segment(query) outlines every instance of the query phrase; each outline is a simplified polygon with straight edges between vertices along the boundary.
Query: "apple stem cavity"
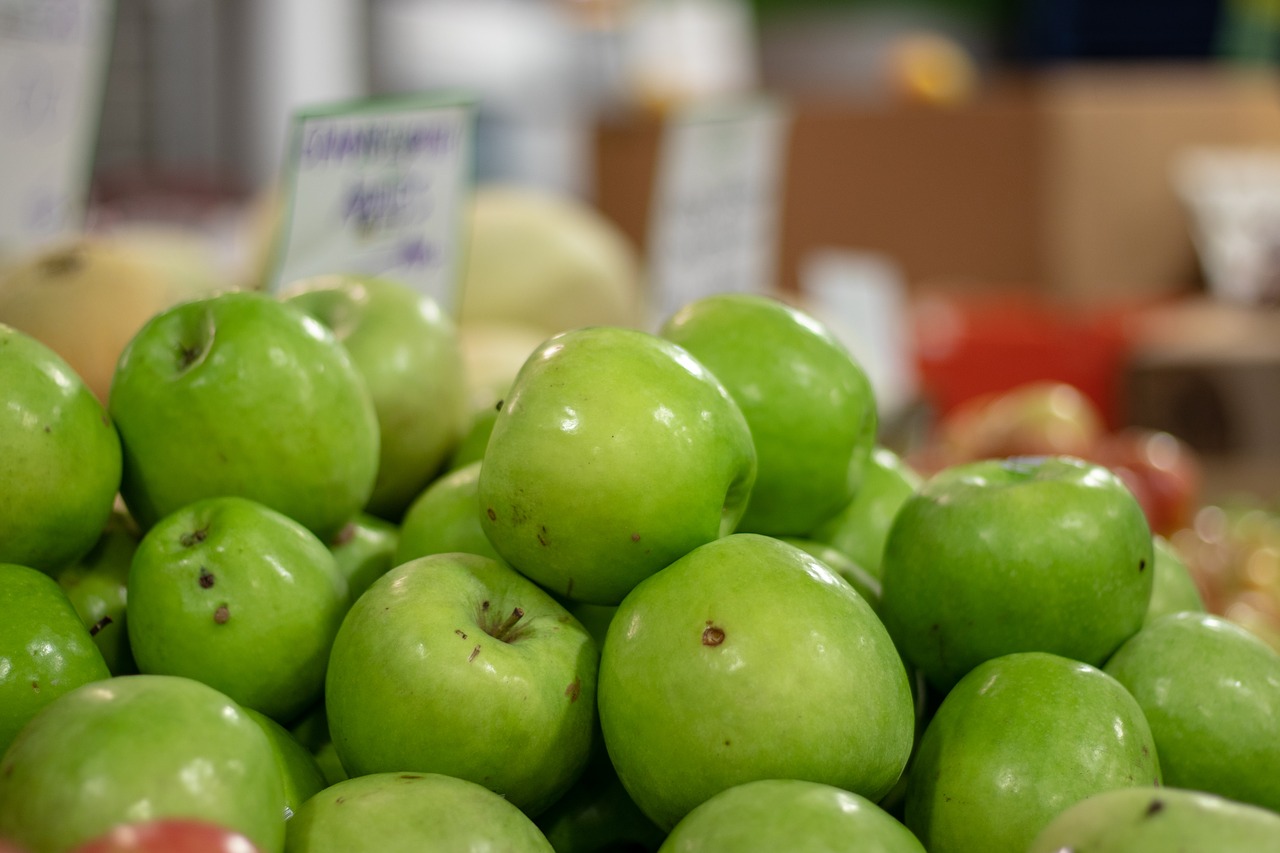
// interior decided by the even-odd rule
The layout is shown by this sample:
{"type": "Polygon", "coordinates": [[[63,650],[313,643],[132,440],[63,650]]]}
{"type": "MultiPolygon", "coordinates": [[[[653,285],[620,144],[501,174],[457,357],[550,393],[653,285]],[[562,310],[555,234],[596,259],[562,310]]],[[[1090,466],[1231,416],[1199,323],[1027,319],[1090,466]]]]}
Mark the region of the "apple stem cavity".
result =
{"type": "Polygon", "coordinates": [[[524,610],[518,606],[513,609],[510,615],[490,632],[491,636],[497,639],[509,643],[508,636],[512,630],[524,615],[524,610]]]}

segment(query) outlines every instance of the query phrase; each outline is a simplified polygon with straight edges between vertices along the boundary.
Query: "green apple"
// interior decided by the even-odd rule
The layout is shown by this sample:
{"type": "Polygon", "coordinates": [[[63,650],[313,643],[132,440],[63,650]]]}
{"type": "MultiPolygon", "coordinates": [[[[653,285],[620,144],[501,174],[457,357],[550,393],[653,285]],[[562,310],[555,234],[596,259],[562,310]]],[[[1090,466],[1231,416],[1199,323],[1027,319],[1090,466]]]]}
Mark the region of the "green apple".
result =
{"type": "Polygon", "coordinates": [[[877,410],[871,383],[860,364],[823,324],[804,312],[773,298],[750,294],[727,293],[705,297],[685,305],[663,324],[660,335],[687,349],[721,381],[742,410],[752,434],[758,458],[758,475],[738,531],[803,537],[854,499],[877,434],[877,410]]]}
{"type": "Polygon", "coordinates": [[[55,581],[47,575],[29,567],[0,563],[0,649],[0,755],[34,715],[59,697],[86,683],[108,678],[110,673],[101,653],[72,605],[55,581]]]}
{"type": "Polygon", "coordinates": [[[341,763],[352,776],[405,770],[452,775],[487,786],[530,815],[536,815],[566,791],[585,766],[594,723],[598,648],[590,636],[559,603],[502,562],[479,555],[452,553],[428,556],[402,564],[377,580],[351,608],[333,645],[324,689],[329,729],[341,763]]]}
{"type": "Polygon", "coordinates": [[[1185,611],[1202,612],[1206,610],[1202,597],[1189,568],[1169,540],[1156,534],[1153,538],[1154,558],[1154,570],[1153,587],[1144,621],[1145,625],[1166,614],[1185,611]]]}
{"type": "Polygon", "coordinates": [[[841,853],[854,850],[864,853],[925,853],[925,849],[909,830],[869,799],[829,785],[794,779],[764,779],[739,785],[718,793],[688,814],[670,833],[659,853],[700,853],[704,851],[733,851],[737,853],[773,853],[784,850],[794,853],[841,853]]]}
{"type": "Polygon", "coordinates": [[[378,578],[396,564],[395,554],[399,544],[400,534],[399,526],[378,517],[362,512],[344,526],[329,544],[329,548],[334,557],[341,574],[345,577],[349,590],[350,601],[354,601],[378,578]]]}
{"type": "Polygon", "coordinates": [[[327,786],[349,778],[338,757],[330,736],[323,698],[318,702],[293,725],[290,732],[314,757],[327,786]]]}
{"type": "Polygon", "coordinates": [[[55,577],[93,637],[112,675],[132,674],[138,671],[129,646],[126,622],[127,576],[141,535],[124,513],[113,513],[97,544],[81,559],[58,571],[55,577]]]}
{"type": "Polygon", "coordinates": [[[1220,617],[1204,613],[1186,612],[1165,615],[1141,629],[1114,654],[1104,668],[1133,694],[1150,723],[1168,785],[1189,788],[1280,811],[1280,654],[1244,629],[1220,617]]]}
{"type": "Polygon", "coordinates": [[[501,399],[498,403],[481,408],[473,414],[469,425],[463,436],[455,447],[446,467],[449,472],[483,459],[488,442],[502,405],[501,399]]]}
{"type": "Polygon", "coordinates": [[[399,564],[419,557],[448,552],[464,552],[501,559],[487,537],[481,524],[478,486],[481,463],[477,461],[437,478],[412,504],[401,522],[401,534],[394,561],[399,564]]]}
{"type": "Polygon", "coordinates": [[[13,839],[39,853],[60,853],[121,823],[164,817],[187,817],[207,820],[244,833],[265,853],[281,850],[284,838],[281,774],[267,736],[233,701],[210,686],[175,676],[129,675],[83,685],[51,703],[31,721],[0,760],[0,837],[13,839]]]}
{"type": "Polygon", "coordinates": [[[270,742],[283,781],[283,815],[286,820],[292,817],[304,802],[327,787],[326,779],[315,757],[290,731],[260,712],[242,706],[243,712],[261,727],[270,742]]]}
{"type": "Polygon", "coordinates": [[[601,604],[617,604],[636,584],[694,548],[733,531],[747,503],[756,471],[755,451],[747,421],[722,384],[686,350],[659,337],[634,329],[602,326],[571,330],[554,336],[532,354],[521,369],[495,423],[480,472],[478,488],[483,530],[499,554],[518,570],[558,596],[601,604]]]}
{"type": "Polygon", "coordinates": [[[163,518],[145,535],[136,552],[129,575],[128,634],[135,658],[141,672],[185,676],[207,683],[239,702],[284,723],[292,720],[320,696],[332,643],[349,604],[348,585],[329,550],[315,535],[289,517],[243,497],[220,497],[197,501],[163,518]]]}
{"type": "Polygon", "coordinates": [[[397,522],[412,499],[436,476],[465,430],[470,412],[461,351],[454,322],[432,298],[397,280],[332,274],[301,280],[286,287],[281,296],[332,330],[364,378],[377,414],[380,432],[380,453],[377,479],[366,509],[373,514],[397,522]]]}
{"type": "Polygon", "coordinates": [[[822,562],[843,578],[878,611],[882,591],[879,579],[871,574],[849,556],[836,548],[814,540],[794,537],[778,537],[783,541],[805,551],[822,562]]]}
{"type": "Polygon", "coordinates": [[[361,776],[332,785],[307,801],[289,822],[285,850],[289,853],[353,853],[370,850],[379,853],[424,853],[428,851],[497,851],[504,853],[555,853],[535,823],[509,801],[476,783],[442,774],[406,772],[389,772],[361,776]]]}
{"type": "Polygon", "coordinates": [[[113,382],[109,409],[119,429],[124,451],[123,498],[143,529],[197,499],[225,495],[251,498],[289,516],[327,541],[368,502],[377,472],[379,447],[378,419],[363,379],[332,332],[298,310],[259,292],[233,292],[177,305],[148,321],[123,351],[113,382]]]}
{"type": "Polygon", "coordinates": [[[1185,853],[1275,853],[1280,850],[1280,814],[1201,792],[1171,787],[1155,788],[1142,787],[1111,790],[1088,797],[1060,813],[1038,835],[1026,853],[1168,853],[1176,850],[1185,853]]]}
{"type": "Polygon", "coordinates": [[[893,787],[906,763],[913,739],[914,711],[906,670],[886,631],[867,601],[829,568],[797,547],[760,534],[732,534],[699,547],[638,585],[617,608],[602,650],[598,703],[604,740],[620,780],[642,811],[666,831],[698,805],[723,790],[755,779],[794,778],[826,783],[877,800],[893,787]]]}
{"type": "Polygon", "coordinates": [[[1020,651],[1046,651],[1098,666],[1141,625],[1151,595],[1154,557],[1151,535],[1141,508],[1123,483],[1106,468],[1069,457],[1017,457],[955,465],[934,475],[902,506],[889,533],[883,558],[881,615],[907,661],[919,666],[931,683],[945,691],[974,666],[993,657],[1020,651]]]}
{"type": "Polygon", "coordinates": [[[852,500],[834,515],[817,526],[809,535],[811,539],[828,544],[852,558],[854,562],[877,578],[881,575],[881,564],[886,540],[894,519],[904,503],[919,489],[923,481],[919,474],[897,454],[888,448],[876,446],[868,459],[861,483],[852,500]]]}
{"type": "Polygon", "coordinates": [[[110,514],[122,476],[121,448],[117,430],[99,401],[61,357],[34,338],[0,324],[0,381],[5,403],[0,409],[0,459],[4,460],[4,487],[0,489],[0,560],[52,572],[82,557],[97,541],[110,514]]]}
{"type": "Polygon", "coordinates": [[[908,779],[903,820],[931,853],[1023,853],[1037,833],[1058,813],[1091,794],[1117,788],[1161,784],[1160,767],[1152,734],[1140,707],[1119,682],[1095,667],[1045,652],[1021,652],[994,658],[975,667],[947,694],[922,736],[908,779]]]}

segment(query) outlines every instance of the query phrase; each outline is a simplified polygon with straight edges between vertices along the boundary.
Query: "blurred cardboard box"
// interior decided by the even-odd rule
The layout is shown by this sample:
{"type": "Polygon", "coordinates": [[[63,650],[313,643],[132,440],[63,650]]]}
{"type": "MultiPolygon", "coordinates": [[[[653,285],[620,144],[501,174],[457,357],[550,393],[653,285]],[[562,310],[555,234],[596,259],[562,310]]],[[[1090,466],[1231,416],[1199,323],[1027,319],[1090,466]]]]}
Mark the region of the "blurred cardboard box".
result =
{"type": "MultiPolygon", "coordinates": [[[[1075,301],[1165,295],[1199,289],[1201,279],[1187,216],[1171,182],[1174,158],[1191,146],[1280,145],[1280,78],[1276,73],[1203,66],[1070,67],[990,82],[974,101],[946,108],[793,94],[779,250],[779,285],[796,290],[799,267],[812,251],[834,247],[882,252],[897,261],[911,286],[969,290],[1027,290],[1075,301]]],[[[633,115],[602,121],[596,135],[595,203],[644,246],[660,128],[658,117],[633,115]]]]}

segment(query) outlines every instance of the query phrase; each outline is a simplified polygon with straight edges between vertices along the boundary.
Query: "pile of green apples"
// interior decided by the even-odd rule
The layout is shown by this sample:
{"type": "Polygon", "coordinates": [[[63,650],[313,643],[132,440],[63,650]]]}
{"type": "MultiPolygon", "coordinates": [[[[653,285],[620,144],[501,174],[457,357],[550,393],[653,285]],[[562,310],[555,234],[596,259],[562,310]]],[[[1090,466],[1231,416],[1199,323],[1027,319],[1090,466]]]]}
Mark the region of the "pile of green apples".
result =
{"type": "Polygon", "coordinates": [[[530,351],[498,405],[473,411],[455,325],[430,299],[387,279],[328,276],[297,282],[277,295],[237,290],[182,302],[154,314],[122,349],[105,406],[57,354],[28,334],[0,325],[0,849],[39,853],[123,851],[735,851],[1013,852],[1280,849],[1280,655],[1244,630],[1204,611],[1185,566],[1151,531],[1135,497],[1109,468],[1068,455],[1021,456],[956,464],[923,478],[878,441],[876,400],[863,369],[822,323],[778,298],[730,293],[693,300],[652,332],[621,325],[582,325],[550,335],[530,351]]]}

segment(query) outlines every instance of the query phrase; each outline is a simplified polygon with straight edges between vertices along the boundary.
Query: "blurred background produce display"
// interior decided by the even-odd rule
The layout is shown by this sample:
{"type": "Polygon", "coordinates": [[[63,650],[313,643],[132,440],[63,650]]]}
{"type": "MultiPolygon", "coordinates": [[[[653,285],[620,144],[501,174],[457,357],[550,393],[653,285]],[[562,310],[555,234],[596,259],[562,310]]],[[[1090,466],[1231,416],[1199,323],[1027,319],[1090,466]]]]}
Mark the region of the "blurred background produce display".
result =
{"type": "MultiPolygon", "coordinates": [[[[343,529],[313,524],[351,582],[350,600],[429,536],[431,523],[489,546],[470,507],[482,452],[522,364],[555,333],[596,325],[658,332],[671,307],[720,290],[770,295],[822,322],[864,369],[876,412],[871,473],[898,486],[882,506],[872,546],[843,575],[878,598],[887,519],[926,478],[951,466],[995,457],[1069,455],[1112,470],[1136,498],[1156,539],[1155,559],[1182,562],[1194,588],[1171,591],[1280,648],[1280,9],[1274,0],[241,0],[0,0],[0,322],[45,344],[68,364],[105,408],[121,354],[151,317],[182,302],[235,290],[288,294],[349,347],[375,386],[383,323],[414,317],[440,334],[440,352],[401,353],[401,374],[447,372],[449,412],[425,461],[395,461],[395,434],[421,413],[379,413],[384,460],[376,499],[343,529]],[[294,119],[303,110],[392,103],[422,95],[470,98],[475,119],[459,210],[454,310],[421,305],[406,291],[382,307],[361,279],[279,280],[296,202],[294,119]],[[54,149],[40,141],[50,126],[65,129],[54,149]]],[[[61,575],[113,673],[138,669],[123,635],[123,580],[100,592],[83,578],[96,563],[127,564],[141,537],[118,499],[104,540],[61,575]]],[[[835,549],[841,517],[829,515],[804,544],[835,549]]],[[[393,407],[403,394],[399,376],[382,378],[393,407]]],[[[333,454],[350,456],[348,429],[333,454]]],[[[587,624],[594,600],[573,612],[587,624]]]]}

